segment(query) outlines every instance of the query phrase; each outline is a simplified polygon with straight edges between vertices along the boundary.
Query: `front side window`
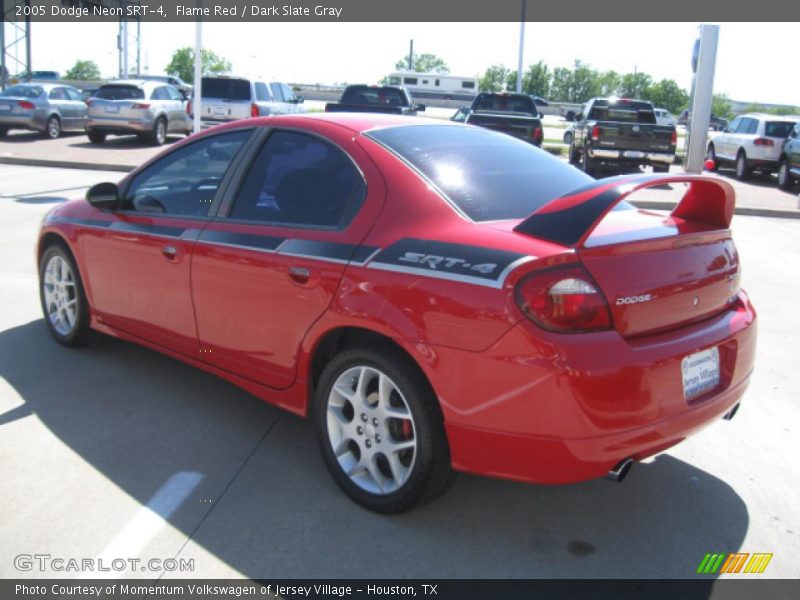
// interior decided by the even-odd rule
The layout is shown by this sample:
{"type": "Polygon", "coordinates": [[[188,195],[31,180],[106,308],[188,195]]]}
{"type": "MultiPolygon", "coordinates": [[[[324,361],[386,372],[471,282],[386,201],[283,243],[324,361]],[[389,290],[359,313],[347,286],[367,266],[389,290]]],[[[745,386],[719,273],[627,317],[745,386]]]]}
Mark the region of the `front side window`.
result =
{"type": "Polygon", "coordinates": [[[275,101],[283,102],[284,100],[281,88],[278,83],[271,83],[270,88],[274,97],[275,101]]]}
{"type": "Polygon", "coordinates": [[[172,152],[136,176],[128,190],[123,205],[123,209],[174,215],[203,216],[207,215],[222,178],[241,147],[251,134],[251,130],[239,130],[205,138],[172,152]]]}
{"type": "Polygon", "coordinates": [[[294,102],[296,98],[292,90],[285,84],[279,84],[282,91],[284,100],[286,102],[294,102]]]}
{"type": "Polygon", "coordinates": [[[287,131],[276,131],[269,138],[255,159],[237,194],[230,214],[230,218],[297,227],[340,229],[346,227],[355,215],[363,200],[365,189],[363,179],[347,155],[333,145],[309,135],[287,131]]]}
{"type": "Polygon", "coordinates": [[[164,86],[154,89],[151,95],[151,99],[156,100],[168,100],[169,96],[164,86]]]}
{"type": "Polygon", "coordinates": [[[54,88],[50,91],[49,96],[49,100],[67,100],[67,94],[65,89],[58,87],[59,88],[54,88]]]}

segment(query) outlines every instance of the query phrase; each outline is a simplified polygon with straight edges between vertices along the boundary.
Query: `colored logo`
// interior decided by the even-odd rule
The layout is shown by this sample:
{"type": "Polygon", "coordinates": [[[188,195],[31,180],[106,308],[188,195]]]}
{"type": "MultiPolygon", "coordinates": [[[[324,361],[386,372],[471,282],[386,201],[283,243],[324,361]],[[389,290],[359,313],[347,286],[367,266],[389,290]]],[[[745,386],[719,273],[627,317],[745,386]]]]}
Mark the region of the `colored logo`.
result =
{"type": "Polygon", "coordinates": [[[759,574],[764,572],[767,566],[773,557],[773,553],[707,553],[699,565],[696,572],[699,574],[729,574],[750,573],[759,574]]]}

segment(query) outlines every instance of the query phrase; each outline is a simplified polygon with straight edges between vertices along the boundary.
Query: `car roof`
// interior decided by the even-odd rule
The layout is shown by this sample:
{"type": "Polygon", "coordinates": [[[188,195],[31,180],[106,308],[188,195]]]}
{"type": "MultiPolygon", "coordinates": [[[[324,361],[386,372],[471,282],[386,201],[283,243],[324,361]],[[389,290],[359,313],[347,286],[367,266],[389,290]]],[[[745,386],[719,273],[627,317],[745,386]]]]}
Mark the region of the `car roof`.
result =
{"type": "Polygon", "coordinates": [[[431,126],[435,125],[451,127],[467,127],[467,125],[455,123],[448,120],[376,113],[342,113],[311,113],[267,116],[243,120],[233,121],[229,124],[219,126],[208,131],[246,126],[292,126],[303,121],[313,121],[329,123],[341,126],[357,134],[375,129],[382,128],[405,126],[431,126]]]}
{"type": "Polygon", "coordinates": [[[775,120],[796,121],[800,120],[800,116],[796,115],[779,115],[763,113],[757,113],[747,113],[738,116],[743,117],[754,118],[764,120],[775,120]]]}
{"type": "Polygon", "coordinates": [[[148,81],[137,79],[119,79],[109,81],[103,85],[124,85],[142,87],[160,87],[166,85],[170,85],[165,82],[159,81],[148,81]]]}
{"type": "Polygon", "coordinates": [[[36,87],[41,88],[45,91],[49,91],[57,87],[73,87],[68,85],[56,83],[21,82],[7,86],[6,90],[12,87],[20,86],[29,87],[36,87]]]}

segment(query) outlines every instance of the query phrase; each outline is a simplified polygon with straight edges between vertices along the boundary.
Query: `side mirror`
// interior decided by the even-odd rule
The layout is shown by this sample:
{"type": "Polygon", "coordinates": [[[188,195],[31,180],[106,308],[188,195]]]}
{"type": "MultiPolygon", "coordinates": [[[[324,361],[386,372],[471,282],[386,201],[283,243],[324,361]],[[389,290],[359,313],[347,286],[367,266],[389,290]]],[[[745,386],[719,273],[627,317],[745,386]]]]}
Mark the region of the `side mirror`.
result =
{"type": "Polygon", "coordinates": [[[426,109],[426,105],[422,104],[416,104],[414,108],[415,108],[416,111],[420,112],[424,112],[426,109]]]}
{"type": "Polygon", "coordinates": [[[117,184],[109,182],[104,182],[93,185],[86,193],[86,199],[89,204],[98,209],[107,209],[116,210],[120,205],[119,190],[117,184]]]}
{"type": "Polygon", "coordinates": [[[301,104],[304,103],[304,97],[300,96],[297,96],[295,101],[297,104],[301,104]]]}

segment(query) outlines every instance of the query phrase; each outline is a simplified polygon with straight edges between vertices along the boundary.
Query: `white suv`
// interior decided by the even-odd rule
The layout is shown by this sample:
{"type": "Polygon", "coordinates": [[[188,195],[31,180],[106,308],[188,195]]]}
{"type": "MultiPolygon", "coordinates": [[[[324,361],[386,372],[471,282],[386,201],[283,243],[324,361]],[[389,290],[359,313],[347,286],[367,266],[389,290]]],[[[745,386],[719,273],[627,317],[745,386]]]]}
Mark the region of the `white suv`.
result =
{"type": "Polygon", "coordinates": [[[662,125],[669,125],[675,127],[678,125],[677,120],[667,109],[659,108],[654,108],[654,112],[656,116],[656,120],[657,124],[662,125]]]}
{"type": "Polygon", "coordinates": [[[800,122],[800,116],[781,116],[753,113],[738,116],[727,126],[723,132],[710,140],[707,147],[707,159],[714,160],[716,167],[726,163],[735,165],[737,179],[745,180],[754,169],[767,174],[775,172],[778,168],[779,160],[783,143],[797,122],[800,122]]]}

